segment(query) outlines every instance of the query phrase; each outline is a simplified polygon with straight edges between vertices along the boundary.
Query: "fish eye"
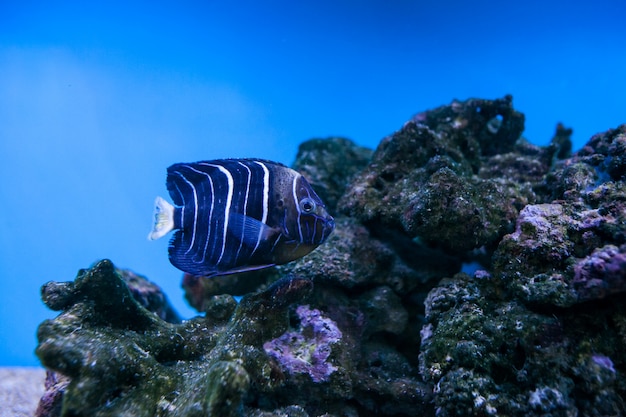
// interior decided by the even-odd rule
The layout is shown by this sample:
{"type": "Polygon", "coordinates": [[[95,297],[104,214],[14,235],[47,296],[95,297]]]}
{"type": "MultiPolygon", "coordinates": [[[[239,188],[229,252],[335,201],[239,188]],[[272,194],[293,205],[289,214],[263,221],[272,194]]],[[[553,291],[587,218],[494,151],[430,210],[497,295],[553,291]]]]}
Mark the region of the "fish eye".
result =
{"type": "Polygon", "coordinates": [[[315,210],[316,206],[315,202],[310,198],[306,197],[308,198],[304,198],[299,202],[299,206],[302,212],[307,213],[307,214],[312,212],[315,210]]]}

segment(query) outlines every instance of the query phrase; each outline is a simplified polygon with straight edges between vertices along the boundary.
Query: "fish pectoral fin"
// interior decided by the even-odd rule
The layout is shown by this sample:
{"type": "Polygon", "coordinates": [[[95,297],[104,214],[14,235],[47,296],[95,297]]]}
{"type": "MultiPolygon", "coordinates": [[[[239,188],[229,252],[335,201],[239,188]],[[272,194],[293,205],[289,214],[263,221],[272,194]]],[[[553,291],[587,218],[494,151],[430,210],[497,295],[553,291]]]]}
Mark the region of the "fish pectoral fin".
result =
{"type": "Polygon", "coordinates": [[[229,216],[228,232],[242,241],[245,246],[254,247],[260,242],[267,241],[280,232],[280,230],[269,226],[259,220],[253,218],[239,213],[234,213],[229,216]]]}

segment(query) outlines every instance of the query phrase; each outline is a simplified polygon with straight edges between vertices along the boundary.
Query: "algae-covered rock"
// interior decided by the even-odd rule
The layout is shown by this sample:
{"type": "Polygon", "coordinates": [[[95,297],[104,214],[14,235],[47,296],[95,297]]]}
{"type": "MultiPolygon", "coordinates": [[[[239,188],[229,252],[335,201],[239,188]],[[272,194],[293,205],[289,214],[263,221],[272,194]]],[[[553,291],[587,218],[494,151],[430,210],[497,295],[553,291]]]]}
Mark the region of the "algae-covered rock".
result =
{"type": "Polygon", "coordinates": [[[548,413],[561,416],[580,415],[622,415],[626,410],[623,400],[625,377],[616,369],[624,364],[624,357],[621,351],[625,328],[616,329],[606,323],[615,320],[623,323],[626,318],[626,307],[616,299],[604,305],[592,304],[577,310],[533,311],[518,301],[505,297],[498,281],[488,274],[480,273],[473,277],[463,274],[444,281],[430,293],[426,302],[428,324],[424,326],[420,360],[422,376],[438,386],[435,403],[439,415],[447,416],[468,415],[532,415],[548,413]]]}
{"type": "Polygon", "coordinates": [[[529,184],[535,189],[539,188],[545,177],[550,171],[554,164],[561,160],[570,156],[572,144],[571,140],[572,130],[558,123],[553,137],[548,146],[538,146],[530,143],[523,138],[519,138],[510,152],[495,154],[483,159],[478,172],[480,178],[488,178],[505,179],[517,184],[529,184]]]}
{"type": "Polygon", "coordinates": [[[469,99],[418,114],[391,136],[384,138],[373,153],[344,138],[316,139],[301,144],[294,166],[304,173],[334,211],[337,228],[324,244],[305,257],[278,267],[210,279],[184,274],[183,285],[188,302],[204,316],[180,322],[159,289],[131,271],[116,270],[108,260],[81,271],[73,282],[46,284],[41,292],[45,303],[60,315],[39,325],[37,354],[49,373],[48,390],[40,405],[39,416],[309,416],[525,416],[626,415],[626,355],[626,303],[626,125],[594,136],[583,149],[571,155],[571,129],[559,124],[548,146],[535,146],[520,137],[525,117],[513,108],[511,96],[496,100],[469,99]]]}
{"type": "Polygon", "coordinates": [[[626,337],[624,293],[626,280],[625,209],[624,176],[612,160],[621,156],[619,143],[623,140],[625,128],[621,127],[595,136],[583,150],[566,159],[556,162],[540,183],[535,181],[536,198],[544,203],[526,205],[519,214],[514,232],[503,237],[491,259],[492,271],[479,271],[472,277],[463,274],[444,280],[431,291],[426,301],[426,323],[422,330],[420,369],[424,378],[435,383],[438,389],[435,399],[437,413],[442,416],[463,415],[622,415],[626,413],[623,366],[626,360],[621,350],[626,337]]]}
{"type": "Polygon", "coordinates": [[[304,142],[299,146],[293,168],[303,174],[312,185],[318,194],[325,203],[329,212],[334,214],[339,199],[345,191],[348,184],[368,163],[372,154],[372,150],[357,145],[349,139],[337,137],[323,139],[312,139],[304,142]]]}
{"type": "Polygon", "coordinates": [[[375,152],[370,163],[356,178],[338,205],[341,210],[367,224],[381,224],[432,245],[441,247],[450,252],[459,254],[485,246],[493,248],[501,237],[512,229],[519,210],[535,198],[532,190],[527,184],[513,182],[505,177],[491,177],[488,170],[479,171],[494,155],[512,152],[523,129],[524,116],[512,109],[511,97],[498,100],[471,100],[459,102],[420,114],[404,125],[401,130],[382,140],[375,152]]]}
{"type": "Polygon", "coordinates": [[[140,303],[144,307],[148,310],[153,312],[160,318],[171,323],[180,323],[181,318],[169,302],[166,296],[158,286],[150,281],[145,277],[135,273],[127,269],[117,269],[118,273],[126,283],[134,299],[140,303]]]}
{"type": "Polygon", "coordinates": [[[579,153],[555,165],[554,169],[547,174],[543,186],[546,192],[545,198],[555,200],[545,204],[528,205],[520,212],[515,231],[502,239],[493,257],[493,270],[516,296],[530,303],[566,307],[579,303],[603,298],[626,290],[626,261],[623,246],[626,242],[626,184],[619,164],[612,161],[622,159],[626,153],[626,147],[620,147],[626,136],[626,126],[618,129],[595,135],[579,153]]]}
{"type": "MultiPolygon", "coordinates": [[[[205,315],[179,324],[167,323],[139,304],[132,296],[123,279],[110,262],[105,260],[88,270],[81,271],[74,282],[46,284],[42,290],[44,302],[51,308],[62,311],[57,318],[43,322],[38,331],[39,344],[37,354],[45,367],[69,382],[47,394],[47,410],[55,410],[40,415],[87,415],[94,416],[135,415],[194,416],[280,415],[282,409],[311,402],[310,392],[318,393],[306,409],[343,411],[345,402],[353,397],[354,377],[352,373],[361,355],[352,355],[348,348],[361,345],[356,336],[362,334],[354,320],[346,319],[343,309],[328,313],[301,303],[311,298],[312,280],[289,277],[281,278],[264,291],[246,296],[237,304],[223,296],[214,296],[212,305],[221,305],[228,314],[208,307],[205,315]],[[297,329],[290,326],[289,305],[298,315],[297,329]],[[330,316],[338,317],[342,322],[337,324],[330,316]]],[[[414,372],[408,376],[406,369],[399,374],[393,369],[388,371],[389,378],[398,378],[421,392],[402,407],[419,412],[424,412],[430,392],[414,372]]],[[[361,305],[370,314],[380,315],[385,309],[379,302],[395,298],[388,289],[366,294],[346,307],[361,305]]],[[[367,334],[393,329],[397,332],[402,330],[396,322],[391,327],[377,324],[367,334]]],[[[406,314],[396,298],[396,308],[406,324],[406,314]]],[[[390,396],[389,387],[381,385],[380,389],[390,396]]],[[[359,383],[368,381],[360,376],[359,383]]]]}
{"type": "Polygon", "coordinates": [[[280,375],[272,366],[263,348],[263,342],[276,337],[286,330],[288,321],[287,308],[293,302],[305,298],[312,288],[308,281],[286,278],[277,282],[265,292],[244,297],[231,316],[225,319],[208,315],[178,324],[167,323],[138,304],[110,261],[105,260],[80,273],[73,283],[48,283],[43,289],[43,300],[50,308],[63,311],[57,318],[43,322],[38,329],[39,345],[36,352],[44,366],[69,378],[69,382],[62,395],[61,415],[110,416],[129,415],[140,416],[171,415],[175,416],[212,415],[216,416],[243,415],[243,397],[252,395],[250,387],[260,392],[280,383],[280,375]]]}

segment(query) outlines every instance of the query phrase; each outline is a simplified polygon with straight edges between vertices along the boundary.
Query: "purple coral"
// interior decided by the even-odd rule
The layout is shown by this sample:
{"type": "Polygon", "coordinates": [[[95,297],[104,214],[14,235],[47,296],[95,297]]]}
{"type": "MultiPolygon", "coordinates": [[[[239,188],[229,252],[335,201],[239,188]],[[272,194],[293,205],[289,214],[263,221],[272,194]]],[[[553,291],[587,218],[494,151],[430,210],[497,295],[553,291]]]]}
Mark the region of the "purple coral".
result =
{"type": "Polygon", "coordinates": [[[38,407],[35,413],[35,417],[52,417],[61,415],[61,411],[63,396],[70,381],[69,378],[53,371],[47,370],[45,384],[45,388],[46,390],[39,402],[38,407]]]}
{"type": "Polygon", "coordinates": [[[591,358],[595,364],[599,366],[604,369],[606,369],[613,373],[617,372],[616,371],[614,365],[612,361],[609,357],[599,354],[594,354],[591,358]]]}
{"type": "Polygon", "coordinates": [[[291,373],[307,373],[314,382],[324,382],[337,368],[327,361],[331,353],[331,345],[341,340],[342,334],[334,321],[326,317],[317,309],[310,309],[308,305],[302,305],[297,308],[296,312],[300,320],[300,328],[295,331],[288,331],[279,337],[263,344],[264,350],[278,361],[284,369],[291,373]]]}
{"type": "Polygon", "coordinates": [[[596,249],[593,253],[577,263],[574,267],[574,276],[573,283],[581,300],[601,299],[611,294],[626,291],[626,245],[623,245],[619,248],[613,245],[607,245],[603,247],[596,249]]]}

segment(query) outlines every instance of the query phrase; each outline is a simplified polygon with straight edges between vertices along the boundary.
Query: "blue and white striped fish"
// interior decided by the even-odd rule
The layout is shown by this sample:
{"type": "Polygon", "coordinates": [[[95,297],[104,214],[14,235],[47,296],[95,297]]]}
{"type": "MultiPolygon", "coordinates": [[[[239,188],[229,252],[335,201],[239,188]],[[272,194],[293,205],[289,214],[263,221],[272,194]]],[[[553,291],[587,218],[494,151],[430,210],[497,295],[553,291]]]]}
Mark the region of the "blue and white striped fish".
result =
{"type": "Polygon", "coordinates": [[[256,159],[227,159],[175,164],[168,168],[166,185],[174,205],[157,196],[155,206],[155,223],[149,239],[158,239],[172,230],[176,230],[169,246],[169,259],[174,266],[183,271],[194,275],[215,276],[259,269],[292,261],[309,253],[328,238],[335,226],[334,219],[327,212],[323,203],[303,176],[297,172],[279,163],[256,159]]]}

